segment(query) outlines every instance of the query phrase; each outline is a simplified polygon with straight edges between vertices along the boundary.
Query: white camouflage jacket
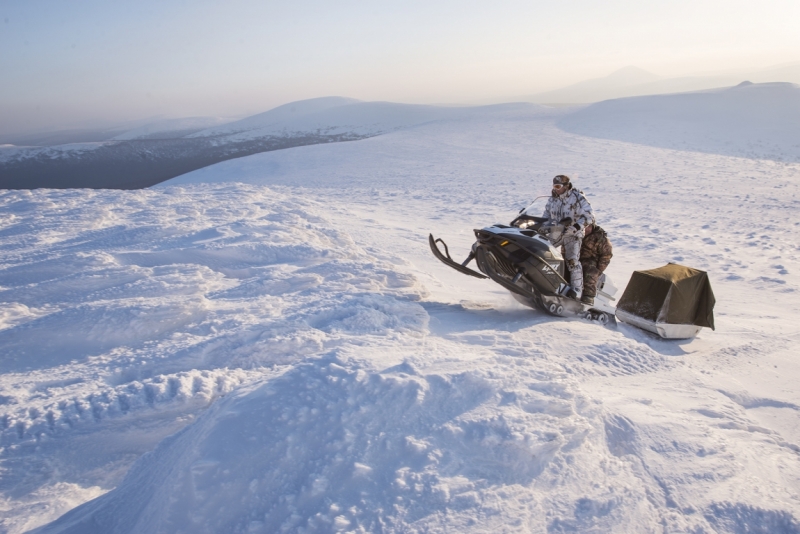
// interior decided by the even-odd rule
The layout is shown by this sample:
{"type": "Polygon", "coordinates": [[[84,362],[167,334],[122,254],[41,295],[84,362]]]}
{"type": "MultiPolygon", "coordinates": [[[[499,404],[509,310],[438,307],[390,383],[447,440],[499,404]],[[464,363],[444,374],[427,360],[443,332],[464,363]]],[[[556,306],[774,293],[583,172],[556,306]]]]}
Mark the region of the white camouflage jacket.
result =
{"type": "Polygon", "coordinates": [[[586,226],[595,222],[595,218],[590,204],[582,192],[574,188],[570,187],[568,191],[557,196],[549,198],[542,216],[556,223],[567,217],[571,218],[574,223],[578,223],[582,229],[586,226]]]}

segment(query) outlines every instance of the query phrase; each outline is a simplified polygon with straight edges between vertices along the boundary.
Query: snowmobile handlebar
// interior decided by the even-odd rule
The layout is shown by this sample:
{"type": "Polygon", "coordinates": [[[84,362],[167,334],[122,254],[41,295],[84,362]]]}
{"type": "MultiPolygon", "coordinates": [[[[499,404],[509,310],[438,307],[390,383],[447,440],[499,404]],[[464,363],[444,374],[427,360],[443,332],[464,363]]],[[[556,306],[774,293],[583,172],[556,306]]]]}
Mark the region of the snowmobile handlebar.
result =
{"type": "Polygon", "coordinates": [[[535,224],[530,226],[540,225],[545,223],[549,220],[541,217],[531,216],[523,213],[514,219],[510,224],[510,226],[519,227],[524,223],[528,222],[532,222],[535,224]]]}
{"type": "Polygon", "coordinates": [[[550,241],[555,246],[559,246],[562,244],[566,231],[566,227],[562,224],[548,221],[548,222],[538,225],[535,229],[538,233],[550,241]]]}
{"type": "Polygon", "coordinates": [[[545,198],[549,198],[550,195],[542,195],[536,197],[528,206],[520,210],[519,214],[510,224],[510,226],[519,227],[524,223],[529,222],[535,223],[526,227],[537,230],[537,225],[545,224],[548,220],[546,218],[529,215],[528,212],[538,200],[545,198]]]}

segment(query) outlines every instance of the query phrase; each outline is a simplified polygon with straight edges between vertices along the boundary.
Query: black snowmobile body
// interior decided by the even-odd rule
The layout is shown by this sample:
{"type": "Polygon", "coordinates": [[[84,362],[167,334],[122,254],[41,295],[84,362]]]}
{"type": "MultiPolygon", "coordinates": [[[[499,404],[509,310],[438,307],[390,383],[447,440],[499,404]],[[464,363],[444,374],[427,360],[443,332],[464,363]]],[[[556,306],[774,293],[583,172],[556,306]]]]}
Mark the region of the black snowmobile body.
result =
{"type": "Polygon", "coordinates": [[[439,260],[462,273],[479,278],[489,278],[511,292],[512,296],[523,304],[557,316],[578,315],[605,323],[614,315],[614,308],[610,303],[614,295],[606,293],[603,289],[614,290],[603,275],[598,284],[598,294],[592,307],[568,296],[571,288],[565,276],[565,262],[560,251],[560,244],[564,226],[547,224],[545,219],[528,215],[523,213],[508,225],[498,224],[474,230],[476,240],[467,259],[460,264],[451,259],[446,243],[429,235],[429,244],[433,253],[439,260]],[[466,266],[474,259],[480,272],[466,266]],[[438,242],[444,247],[444,253],[439,249],[438,242]]]}

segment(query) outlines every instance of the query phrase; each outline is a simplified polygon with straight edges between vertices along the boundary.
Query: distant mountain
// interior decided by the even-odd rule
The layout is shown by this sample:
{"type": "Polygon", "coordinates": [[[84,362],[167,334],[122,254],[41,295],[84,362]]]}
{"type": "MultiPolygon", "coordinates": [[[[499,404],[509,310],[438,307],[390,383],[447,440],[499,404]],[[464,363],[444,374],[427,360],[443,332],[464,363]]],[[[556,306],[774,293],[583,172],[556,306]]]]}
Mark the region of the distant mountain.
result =
{"type": "Polygon", "coordinates": [[[366,102],[342,97],[325,97],[285,105],[245,119],[192,134],[191,138],[207,138],[223,136],[227,140],[241,141],[275,136],[290,137],[309,134],[320,135],[343,135],[361,138],[374,136],[432,121],[450,119],[482,112],[494,112],[501,109],[502,105],[478,107],[456,107],[404,104],[389,102],[366,102]]]}
{"type": "Polygon", "coordinates": [[[186,118],[166,119],[153,122],[128,130],[121,134],[117,135],[111,139],[115,140],[150,139],[171,139],[184,137],[209,128],[231,122],[231,119],[227,119],[216,117],[190,117],[186,118]]]}
{"type": "Polygon", "coordinates": [[[9,144],[21,147],[50,147],[78,143],[94,143],[113,140],[150,139],[165,139],[182,137],[214,126],[231,122],[231,119],[215,117],[190,117],[188,118],[158,119],[152,118],[127,122],[105,128],[89,129],[75,129],[36,133],[23,135],[15,135],[0,137],[0,145],[9,144]]]}
{"type": "Polygon", "coordinates": [[[386,102],[366,102],[340,97],[327,97],[291,103],[242,120],[198,130],[199,126],[218,119],[183,119],[147,124],[120,134],[107,141],[32,148],[0,145],[0,188],[24,189],[39,188],[108,188],[131,189],[147,187],[191,171],[222,161],[262,152],[314,144],[358,140],[437,120],[455,119],[481,113],[511,113],[520,106],[530,107],[534,104],[514,104],[464,108],[401,104],[386,102]]]}
{"type": "Polygon", "coordinates": [[[635,67],[626,67],[615,72],[606,77],[588,80],[547,92],[521,97],[520,100],[545,104],[562,103],[592,103],[610,99],[637,96],[696,91],[733,86],[743,81],[751,81],[757,83],[781,82],[800,83],[800,62],[758,70],[730,72],[699,76],[661,77],[635,67]]]}
{"type": "Polygon", "coordinates": [[[361,103],[362,101],[350,98],[332,96],[334,97],[323,97],[293,102],[279,106],[268,111],[217,127],[209,127],[194,137],[204,137],[220,135],[229,135],[233,133],[238,133],[258,130],[281,124],[286,125],[292,124],[306,116],[311,115],[334,108],[361,103]]]}
{"type": "Polygon", "coordinates": [[[97,129],[77,129],[61,130],[20,135],[11,135],[0,138],[0,146],[8,144],[20,147],[36,147],[55,146],[76,143],[88,143],[105,141],[110,139],[125,132],[125,128],[113,127],[115,128],[97,129]]]}
{"type": "Polygon", "coordinates": [[[800,62],[793,63],[775,66],[750,73],[743,78],[757,83],[780,82],[787,82],[800,84],[800,62]]]}
{"type": "Polygon", "coordinates": [[[681,150],[688,150],[734,156],[792,162],[800,162],[800,85],[785,83],[770,83],[756,84],[745,82],[734,87],[696,92],[623,98],[599,102],[578,110],[560,119],[557,125],[564,130],[582,135],[681,150]]]}
{"type": "Polygon", "coordinates": [[[524,99],[542,103],[579,103],[592,102],[616,97],[623,89],[657,81],[660,77],[637,67],[629,66],[616,71],[605,77],[587,80],[562,88],[528,97],[524,99]]]}

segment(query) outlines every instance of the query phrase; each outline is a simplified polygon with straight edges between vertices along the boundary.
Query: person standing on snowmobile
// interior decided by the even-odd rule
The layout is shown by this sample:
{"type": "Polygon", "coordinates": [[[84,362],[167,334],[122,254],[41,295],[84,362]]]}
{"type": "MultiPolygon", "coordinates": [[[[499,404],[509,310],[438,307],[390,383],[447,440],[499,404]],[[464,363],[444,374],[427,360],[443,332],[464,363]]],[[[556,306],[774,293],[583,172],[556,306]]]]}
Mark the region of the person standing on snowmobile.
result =
{"type": "Polygon", "coordinates": [[[582,266],[584,283],[581,301],[586,304],[593,305],[597,290],[598,279],[610,262],[612,255],[612,245],[606,234],[605,230],[595,224],[590,224],[585,227],[585,233],[580,252],[580,262],[582,266]]]}
{"type": "Polygon", "coordinates": [[[551,223],[561,223],[565,228],[562,245],[564,250],[564,255],[570,275],[572,289],[568,295],[573,298],[580,299],[583,291],[583,271],[580,259],[581,246],[585,227],[594,223],[595,219],[591,206],[582,192],[574,188],[567,175],[557,175],[553,179],[552,195],[548,200],[542,217],[547,219],[551,223]]]}

